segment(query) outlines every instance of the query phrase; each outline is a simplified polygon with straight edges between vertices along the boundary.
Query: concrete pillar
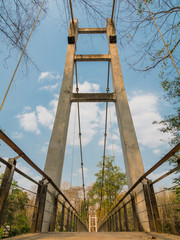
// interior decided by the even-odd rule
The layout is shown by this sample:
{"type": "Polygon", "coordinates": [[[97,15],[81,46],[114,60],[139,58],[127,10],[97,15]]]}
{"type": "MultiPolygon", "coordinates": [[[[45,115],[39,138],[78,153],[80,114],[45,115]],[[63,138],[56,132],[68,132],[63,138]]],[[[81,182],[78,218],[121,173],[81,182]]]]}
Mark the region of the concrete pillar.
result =
{"type": "MultiPolygon", "coordinates": [[[[56,115],[55,119],[52,133],[49,145],[47,156],[44,170],[47,175],[54,181],[56,185],[60,187],[63,167],[65,150],[66,144],[71,105],[71,97],[73,88],[74,66],[74,60],[76,48],[76,43],[78,35],[78,23],[77,19],[74,19],[74,25],[71,21],[70,25],[68,41],[69,43],[67,48],[67,52],[65,65],[63,78],[57,109],[56,115]]],[[[49,229],[51,218],[51,212],[53,212],[54,200],[52,196],[48,196],[48,201],[50,201],[46,203],[45,209],[49,212],[45,212],[43,224],[42,228],[42,232],[46,232],[50,230],[49,229]]],[[[48,185],[48,189],[52,194],[56,193],[55,189],[48,185]]]]}
{"type": "MultiPolygon", "coordinates": [[[[115,104],[118,123],[121,139],[123,153],[129,189],[144,173],[144,169],[142,160],[138,144],[136,135],[128,102],[126,94],[121,68],[115,34],[115,28],[114,23],[111,19],[107,19],[107,24],[106,28],[107,30],[107,35],[109,47],[109,52],[111,59],[111,70],[112,76],[113,90],[116,96],[116,102],[115,104]]],[[[139,220],[143,222],[143,229],[146,231],[150,231],[148,222],[146,222],[147,218],[147,214],[145,211],[143,215],[142,213],[139,220]]],[[[145,203],[143,203],[138,205],[138,210],[140,211],[146,208],[145,203]]],[[[137,196],[140,202],[139,197],[137,196]]],[[[141,189],[137,189],[138,191],[141,189]]]]}

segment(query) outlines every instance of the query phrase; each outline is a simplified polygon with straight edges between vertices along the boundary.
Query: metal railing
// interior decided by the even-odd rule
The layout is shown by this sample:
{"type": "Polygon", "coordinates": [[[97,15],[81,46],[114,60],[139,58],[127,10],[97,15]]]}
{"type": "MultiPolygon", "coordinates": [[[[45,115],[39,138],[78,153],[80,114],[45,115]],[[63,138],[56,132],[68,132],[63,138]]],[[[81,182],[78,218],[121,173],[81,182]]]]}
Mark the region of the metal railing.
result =
{"type": "MultiPolygon", "coordinates": [[[[82,220],[79,213],[60,189],[56,185],[51,178],[34,163],[14,142],[6,136],[6,134],[0,130],[0,139],[19,155],[15,158],[11,158],[7,161],[0,157],[0,162],[6,166],[3,176],[0,180],[1,184],[0,189],[0,227],[5,224],[4,221],[4,216],[6,208],[9,192],[11,192],[13,187],[17,189],[21,189],[22,191],[34,196],[34,202],[30,204],[25,204],[25,208],[29,207],[33,208],[32,221],[30,232],[41,232],[42,226],[45,221],[43,218],[45,212],[49,213],[51,221],[50,222],[49,231],[54,231],[56,226],[58,231],[88,231],[86,224],[82,220]],[[22,158],[35,170],[42,176],[42,180],[38,182],[31,177],[26,174],[16,167],[16,163],[18,158],[22,158]],[[14,172],[16,172],[34,184],[35,184],[37,191],[32,191],[23,187],[17,185],[13,186],[12,184],[14,172]],[[55,190],[56,194],[54,195],[49,189],[49,184],[55,190]],[[53,210],[49,211],[47,205],[49,204],[53,210]],[[48,201],[51,197],[52,201],[48,201]]],[[[8,203],[13,204],[9,200],[8,203]]]]}
{"type": "Polygon", "coordinates": [[[168,188],[164,188],[156,192],[154,190],[154,185],[171,174],[178,171],[180,168],[180,157],[176,154],[180,149],[180,144],[178,144],[162,158],[151,168],[139,178],[136,182],[113,207],[105,217],[100,222],[98,227],[98,231],[139,231],[143,230],[143,224],[148,223],[150,231],[165,232],[180,234],[180,230],[178,230],[180,223],[180,217],[179,213],[180,207],[180,185],[175,185],[168,188]],[[176,166],[172,169],[166,173],[161,175],[160,177],[153,181],[147,178],[152,173],[172,157],[176,158],[176,166]],[[140,215],[146,214],[147,218],[143,219],[140,215]],[[177,222],[177,227],[171,223],[169,222],[177,222]],[[170,191],[169,195],[164,193],[170,191]],[[166,195],[163,197],[159,195],[165,194],[166,195]],[[171,198],[167,202],[167,197],[171,198]],[[168,215],[168,210],[170,215],[168,215]],[[178,190],[179,196],[177,193],[178,190]],[[138,206],[141,205],[141,208],[138,206]],[[172,193],[176,192],[176,194],[172,193]],[[171,211],[169,210],[171,207],[171,211]]]}

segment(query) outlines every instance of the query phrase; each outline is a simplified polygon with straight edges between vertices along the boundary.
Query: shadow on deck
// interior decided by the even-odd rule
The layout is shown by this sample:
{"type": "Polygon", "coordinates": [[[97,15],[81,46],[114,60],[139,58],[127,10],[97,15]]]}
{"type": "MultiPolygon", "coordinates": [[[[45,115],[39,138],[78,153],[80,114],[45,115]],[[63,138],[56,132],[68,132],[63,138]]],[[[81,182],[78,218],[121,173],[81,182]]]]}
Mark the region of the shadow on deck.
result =
{"type": "Polygon", "coordinates": [[[102,240],[106,239],[117,240],[126,240],[130,239],[137,240],[143,239],[142,240],[150,239],[165,240],[179,240],[179,236],[168,234],[153,233],[133,232],[122,232],[118,233],[110,232],[102,233],[104,232],[92,233],[86,233],[82,232],[78,233],[59,233],[56,232],[52,233],[37,233],[22,235],[14,237],[8,238],[5,239],[16,240],[51,240],[58,239],[77,240],[102,240]]]}

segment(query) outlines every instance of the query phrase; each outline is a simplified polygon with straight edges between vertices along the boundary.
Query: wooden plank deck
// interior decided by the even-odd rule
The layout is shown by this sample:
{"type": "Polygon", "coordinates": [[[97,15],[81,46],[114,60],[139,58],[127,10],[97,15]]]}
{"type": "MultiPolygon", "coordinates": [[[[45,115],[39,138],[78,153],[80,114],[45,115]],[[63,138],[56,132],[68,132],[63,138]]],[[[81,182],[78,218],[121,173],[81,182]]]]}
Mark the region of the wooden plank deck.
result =
{"type": "Polygon", "coordinates": [[[179,240],[180,238],[179,236],[168,234],[153,233],[133,232],[121,232],[117,233],[113,232],[108,232],[88,233],[83,232],[69,233],[59,233],[55,232],[53,233],[43,233],[27,234],[9,238],[5,238],[11,240],[53,240],[57,239],[72,240],[119,240],[130,240],[128,239],[135,240],[146,240],[150,239],[165,240],[179,240]]]}

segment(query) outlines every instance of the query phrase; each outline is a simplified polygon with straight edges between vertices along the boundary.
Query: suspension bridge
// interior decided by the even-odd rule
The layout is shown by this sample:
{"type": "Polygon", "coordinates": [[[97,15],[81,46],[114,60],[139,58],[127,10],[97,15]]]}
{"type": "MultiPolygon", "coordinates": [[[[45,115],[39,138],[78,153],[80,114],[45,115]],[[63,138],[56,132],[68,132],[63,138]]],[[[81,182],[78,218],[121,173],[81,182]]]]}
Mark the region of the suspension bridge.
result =
{"type": "MultiPolygon", "coordinates": [[[[155,192],[154,185],[179,169],[180,165],[180,159],[178,155],[180,144],[177,145],[145,173],[130,111],[124,85],[116,40],[116,34],[115,25],[113,19],[115,0],[113,2],[111,18],[108,18],[106,27],[102,28],[79,28],[78,19],[73,17],[73,10],[71,1],[70,0],[71,20],[69,28],[68,45],[63,78],[56,115],[48,150],[44,171],[39,168],[23,151],[4,132],[0,130],[0,139],[17,154],[17,157],[11,158],[7,161],[0,156],[0,162],[6,166],[4,174],[1,180],[0,195],[0,226],[4,224],[3,219],[7,207],[6,204],[11,187],[14,173],[16,172],[33,183],[38,187],[36,192],[30,191],[35,197],[30,234],[13,237],[12,239],[59,239],[63,238],[74,239],[135,239],[178,239],[178,236],[166,234],[162,233],[164,221],[170,221],[159,216],[163,206],[158,203],[158,195],[161,192],[155,192]],[[104,172],[106,152],[107,124],[108,103],[112,101],[115,105],[117,115],[117,119],[121,140],[128,184],[128,189],[121,199],[114,203],[110,211],[103,216],[98,218],[95,210],[90,211],[87,205],[86,210],[86,218],[82,219],[81,213],[76,208],[69,198],[67,198],[60,188],[63,168],[68,126],[71,108],[71,104],[77,102],[81,165],[82,177],[83,199],[86,201],[82,147],[80,112],[79,102],[106,102],[106,108],[103,159],[100,208],[103,199],[104,177],[104,172]],[[108,62],[108,72],[106,93],[79,93],[77,67],[77,62],[98,62],[96,61],[108,62]],[[106,34],[108,43],[108,54],[81,55],[76,54],[76,48],[79,34],[106,34]],[[15,166],[19,157],[21,158],[42,176],[42,180],[38,182],[15,166]],[[149,176],[153,172],[168,161],[173,156],[176,160],[176,166],[172,169],[158,178],[152,181],[149,176]],[[109,92],[109,79],[110,69],[111,67],[113,92],[109,92]],[[74,69],[76,78],[76,93],[73,92],[73,87],[74,69]],[[56,231],[57,216],[58,211],[60,214],[59,227],[58,232],[56,231]]],[[[175,186],[160,191],[170,191],[179,186],[175,186]]],[[[176,201],[171,204],[178,207],[180,203],[176,201]]],[[[41,7],[42,10],[44,0],[41,7]]]]}

